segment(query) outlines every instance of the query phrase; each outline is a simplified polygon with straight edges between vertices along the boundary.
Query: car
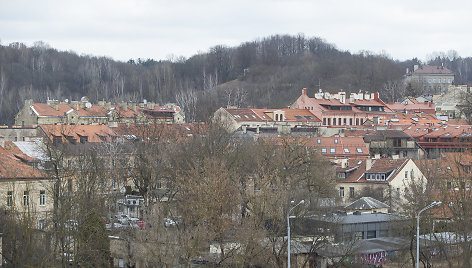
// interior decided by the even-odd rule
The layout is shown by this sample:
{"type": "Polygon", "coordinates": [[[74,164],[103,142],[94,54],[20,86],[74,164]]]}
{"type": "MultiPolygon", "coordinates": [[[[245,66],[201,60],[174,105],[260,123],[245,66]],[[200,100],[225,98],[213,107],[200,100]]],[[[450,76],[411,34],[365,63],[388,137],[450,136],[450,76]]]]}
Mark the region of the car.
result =
{"type": "Polygon", "coordinates": [[[167,227],[173,227],[177,225],[177,224],[174,220],[169,218],[165,218],[164,221],[164,226],[167,227]]]}

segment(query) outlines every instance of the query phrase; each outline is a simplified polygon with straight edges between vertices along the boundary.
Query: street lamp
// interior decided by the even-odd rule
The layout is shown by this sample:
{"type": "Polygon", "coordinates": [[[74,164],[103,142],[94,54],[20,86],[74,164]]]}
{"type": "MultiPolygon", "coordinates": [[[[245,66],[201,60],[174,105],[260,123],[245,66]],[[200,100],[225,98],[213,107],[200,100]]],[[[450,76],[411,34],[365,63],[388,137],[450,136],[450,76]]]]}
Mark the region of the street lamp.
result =
{"type": "MultiPolygon", "coordinates": [[[[290,237],[290,218],[295,218],[295,216],[290,216],[291,211],[301,204],[304,204],[304,200],[301,200],[299,203],[289,209],[287,213],[287,232],[288,236],[287,253],[287,267],[290,268],[290,246],[291,242],[290,237]]],[[[292,200],[289,205],[292,205],[296,202],[292,200]]]]}
{"type": "Polygon", "coordinates": [[[443,202],[439,201],[434,201],[429,205],[418,212],[417,217],[417,255],[417,261],[416,268],[419,268],[419,237],[420,231],[419,233],[420,228],[420,224],[419,226],[420,220],[420,214],[426,210],[430,209],[441,204],[443,202]]]}

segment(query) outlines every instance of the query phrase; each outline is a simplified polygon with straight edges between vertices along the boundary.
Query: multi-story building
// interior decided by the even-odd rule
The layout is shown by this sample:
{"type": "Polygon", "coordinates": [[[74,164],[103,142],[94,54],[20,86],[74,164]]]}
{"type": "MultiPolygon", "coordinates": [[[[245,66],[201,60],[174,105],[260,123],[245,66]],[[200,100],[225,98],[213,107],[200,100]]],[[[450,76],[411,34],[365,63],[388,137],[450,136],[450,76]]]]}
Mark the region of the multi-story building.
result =
{"type": "Polygon", "coordinates": [[[42,229],[46,227],[46,221],[53,208],[53,180],[49,178],[47,174],[43,171],[23,163],[19,158],[2,147],[0,147],[0,206],[16,214],[23,214],[33,218],[31,219],[37,223],[36,227],[42,229]]]}
{"type": "Polygon", "coordinates": [[[109,122],[132,123],[184,123],[184,116],[179,106],[173,104],[169,104],[165,106],[158,106],[157,104],[150,102],[135,104],[137,103],[120,103],[117,105],[113,105],[109,102],[101,101],[97,104],[91,104],[85,96],[80,101],[62,102],[55,100],[48,100],[47,103],[34,103],[33,100],[26,100],[24,106],[15,117],[15,126],[53,125],[55,124],[76,125],[105,124],[109,122]]]}
{"type": "Polygon", "coordinates": [[[408,69],[407,70],[405,78],[405,82],[413,89],[418,89],[423,92],[436,93],[446,91],[448,87],[454,83],[454,73],[450,70],[442,66],[435,66],[425,65],[420,67],[419,65],[414,65],[414,68],[412,72],[408,69]]]}
{"type": "Polygon", "coordinates": [[[377,124],[381,124],[384,120],[388,120],[396,114],[379,98],[379,93],[351,93],[347,99],[346,92],[341,91],[335,94],[320,91],[313,97],[308,97],[306,88],[304,88],[301,95],[292,106],[292,108],[301,109],[306,109],[322,121],[322,125],[331,127],[336,126],[341,127],[362,125],[369,120],[377,124]]]}

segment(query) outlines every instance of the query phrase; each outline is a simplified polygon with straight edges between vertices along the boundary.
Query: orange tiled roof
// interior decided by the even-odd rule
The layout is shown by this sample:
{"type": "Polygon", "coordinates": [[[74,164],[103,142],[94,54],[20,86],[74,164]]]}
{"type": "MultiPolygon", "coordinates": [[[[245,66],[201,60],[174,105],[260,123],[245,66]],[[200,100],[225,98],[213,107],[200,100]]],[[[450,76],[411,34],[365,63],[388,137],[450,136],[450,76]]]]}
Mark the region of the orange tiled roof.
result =
{"type": "Polygon", "coordinates": [[[208,127],[206,124],[196,123],[174,124],[145,124],[121,123],[114,127],[110,127],[117,136],[124,137],[127,139],[131,139],[146,140],[150,139],[154,142],[183,142],[187,141],[193,137],[207,133],[208,127]]]}
{"type": "Polygon", "coordinates": [[[47,175],[43,172],[28,165],[23,163],[15,157],[2,147],[0,147],[0,179],[40,179],[47,178],[47,175]]]}
{"type": "Polygon", "coordinates": [[[13,155],[17,158],[21,160],[32,162],[33,161],[37,161],[37,159],[31,157],[23,153],[13,142],[9,141],[8,141],[4,143],[4,147],[9,153],[13,155]]]}
{"type": "Polygon", "coordinates": [[[438,66],[424,65],[416,70],[416,71],[413,72],[416,74],[453,74],[453,72],[447,68],[446,67],[438,66]]]}
{"type": "Polygon", "coordinates": [[[410,104],[394,103],[390,103],[386,105],[392,110],[398,112],[410,111],[417,112],[423,112],[431,114],[435,114],[435,105],[431,103],[418,103],[410,104]]]}
{"type": "Polygon", "coordinates": [[[87,142],[100,142],[109,141],[111,137],[116,136],[116,134],[106,125],[40,125],[40,127],[52,141],[54,136],[58,136],[62,137],[63,142],[72,141],[66,138],[72,138],[76,143],[80,142],[80,136],[87,137],[87,142]]]}

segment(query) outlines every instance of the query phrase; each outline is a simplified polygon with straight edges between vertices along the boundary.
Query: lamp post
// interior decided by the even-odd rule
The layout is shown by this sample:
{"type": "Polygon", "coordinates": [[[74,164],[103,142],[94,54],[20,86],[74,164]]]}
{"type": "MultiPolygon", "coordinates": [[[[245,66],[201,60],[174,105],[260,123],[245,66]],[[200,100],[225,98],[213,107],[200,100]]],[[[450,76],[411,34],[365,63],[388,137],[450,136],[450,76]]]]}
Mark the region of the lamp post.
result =
{"type": "MultiPolygon", "coordinates": [[[[287,250],[287,267],[290,268],[290,255],[291,255],[290,251],[291,245],[290,247],[291,242],[290,237],[290,218],[291,218],[290,214],[293,209],[302,204],[304,204],[304,200],[301,200],[299,203],[289,209],[287,213],[287,235],[288,239],[287,250]]],[[[292,205],[296,202],[292,201],[291,200],[290,205],[292,205]]],[[[293,218],[296,216],[292,216],[293,218]]]]}
{"type": "Polygon", "coordinates": [[[417,261],[416,268],[419,268],[419,237],[420,231],[419,233],[420,228],[420,224],[419,226],[420,220],[420,214],[425,211],[441,204],[443,202],[439,201],[434,201],[429,205],[424,208],[418,212],[417,217],[417,255],[417,261]]]}

